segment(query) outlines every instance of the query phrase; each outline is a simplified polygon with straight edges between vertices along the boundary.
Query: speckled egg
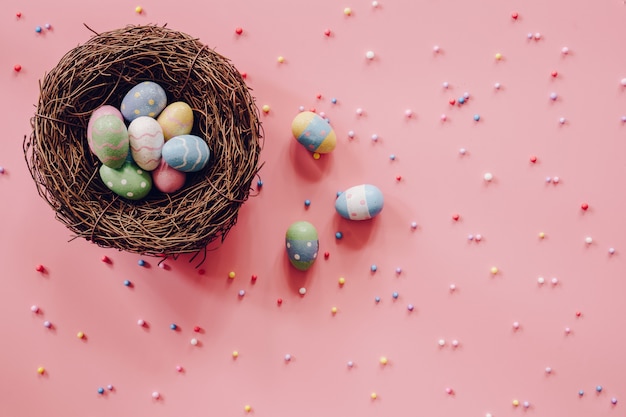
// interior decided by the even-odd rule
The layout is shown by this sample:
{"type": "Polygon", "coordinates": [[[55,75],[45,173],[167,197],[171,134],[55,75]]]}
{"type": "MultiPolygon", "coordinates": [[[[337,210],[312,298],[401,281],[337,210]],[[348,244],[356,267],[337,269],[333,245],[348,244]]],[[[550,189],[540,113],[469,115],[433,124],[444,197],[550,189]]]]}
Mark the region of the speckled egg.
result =
{"type": "Polygon", "coordinates": [[[104,105],[99,107],[93,111],[88,122],[87,131],[87,137],[89,146],[91,151],[94,152],[92,146],[92,130],[94,121],[101,116],[108,115],[114,115],[124,122],[123,116],[119,110],[115,107],[110,105],[104,105]]]}
{"type": "Polygon", "coordinates": [[[165,90],[159,84],[149,81],[144,81],[131,89],[124,97],[121,104],[121,112],[126,120],[131,122],[138,117],[145,116],[156,118],[163,110],[167,104],[167,98],[165,90]]]}
{"type": "Polygon", "coordinates": [[[317,230],[311,223],[304,221],[298,221],[290,225],[286,233],[286,251],[291,264],[297,269],[303,271],[308,270],[313,264],[317,257],[319,249],[319,243],[317,230]]]}
{"type": "Polygon", "coordinates": [[[152,173],[153,184],[158,190],[164,193],[172,193],[179,190],[184,186],[186,179],[186,173],[175,169],[171,167],[162,159],[160,164],[152,173]]]}
{"type": "Polygon", "coordinates": [[[349,188],[338,196],[335,202],[335,207],[338,214],[344,218],[351,220],[365,220],[373,218],[381,212],[383,208],[384,202],[383,194],[376,186],[368,184],[363,184],[349,188]]]}
{"type": "Polygon", "coordinates": [[[180,135],[172,138],[165,142],[162,151],[162,156],[166,163],[175,169],[185,172],[196,172],[201,170],[208,164],[210,156],[210,151],[206,142],[200,137],[193,135],[180,135]]]}
{"type": "Polygon", "coordinates": [[[314,112],[308,111],[303,111],[296,116],[292,122],[292,132],[297,141],[310,151],[320,153],[328,153],[334,150],[336,143],[336,136],[334,131],[327,120],[324,119],[314,112]]]}
{"type": "Polygon", "coordinates": [[[134,161],[139,167],[145,170],[151,171],[157,168],[161,161],[161,155],[164,142],[164,136],[160,124],[153,118],[146,116],[140,116],[131,122],[128,127],[129,138],[131,154],[134,161]]]}
{"type": "Polygon", "coordinates": [[[190,106],[184,102],[180,101],[169,104],[161,113],[158,117],[157,120],[163,131],[164,138],[166,141],[173,137],[191,133],[193,125],[193,112],[190,106]]]}
{"type": "Polygon", "coordinates": [[[106,114],[95,118],[91,126],[89,145],[92,151],[96,156],[104,165],[114,169],[121,167],[128,155],[129,151],[129,140],[128,131],[123,121],[116,114],[106,114]]]}
{"type": "Polygon", "coordinates": [[[150,192],[152,185],[152,180],[149,172],[141,169],[133,162],[127,161],[118,169],[112,169],[105,165],[101,166],[99,171],[101,179],[108,188],[116,194],[127,199],[134,200],[139,200],[143,198],[150,192]]]}

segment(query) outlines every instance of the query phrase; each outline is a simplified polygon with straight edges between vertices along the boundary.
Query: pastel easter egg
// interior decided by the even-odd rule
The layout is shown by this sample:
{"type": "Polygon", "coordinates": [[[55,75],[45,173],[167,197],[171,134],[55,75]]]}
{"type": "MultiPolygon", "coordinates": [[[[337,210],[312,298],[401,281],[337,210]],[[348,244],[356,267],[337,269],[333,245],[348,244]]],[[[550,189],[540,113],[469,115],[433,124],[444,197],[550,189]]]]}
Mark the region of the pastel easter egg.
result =
{"type": "Polygon", "coordinates": [[[101,179],[108,188],[116,194],[127,199],[134,200],[138,200],[143,198],[150,192],[152,185],[152,180],[149,172],[144,171],[133,162],[127,161],[118,169],[113,169],[105,165],[101,166],[99,171],[101,179]]]}
{"type": "Polygon", "coordinates": [[[87,137],[89,146],[92,153],[94,152],[92,144],[92,134],[93,124],[95,120],[104,115],[114,115],[124,122],[123,116],[119,110],[115,107],[110,105],[104,105],[99,107],[93,111],[88,122],[87,131],[87,137]]]}
{"type": "Polygon", "coordinates": [[[180,171],[187,172],[196,172],[201,170],[208,164],[210,156],[210,151],[206,142],[200,137],[193,135],[180,135],[172,138],[165,142],[162,151],[162,156],[168,165],[180,171]]]}
{"type": "Polygon", "coordinates": [[[158,117],[157,120],[163,131],[164,138],[166,141],[175,136],[187,134],[190,134],[193,126],[193,112],[190,106],[184,102],[180,101],[169,104],[161,113],[158,117]]]}
{"type": "Polygon", "coordinates": [[[167,105],[167,98],[165,90],[159,84],[149,81],[144,81],[131,89],[124,97],[121,104],[121,112],[126,120],[130,122],[141,116],[146,116],[156,118],[167,105]]]}
{"type": "Polygon", "coordinates": [[[164,193],[172,193],[179,190],[184,186],[186,178],[186,173],[175,169],[170,166],[162,159],[160,164],[152,173],[153,184],[158,190],[164,193]]]}
{"type": "Polygon", "coordinates": [[[292,132],[297,141],[310,151],[320,153],[328,153],[334,150],[336,143],[336,134],[328,122],[317,114],[310,111],[303,111],[296,116],[292,122],[292,132]]]}
{"type": "Polygon", "coordinates": [[[381,212],[383,208],[384,202],[383,194],[376,186],[368,184],[363,184],[349,188],[338,196],[335,202],[335,207],[338,214],[344,218],[351,220],[365,220],[373,218],[381,212]]]}
{"type": "Polygon", "coordinates": [[[308,270],[313,264],[317,257],[319,249],[319,243],[317,230],[311,223],[304,221],[298,221],[290,225],[286,233],[286,251],[291,264],[297,269],[303,271],[308,270]]]}
{"type": "Polygon", "coordinates": [[[120,168],[125,161],[129,152],[129,137],[127,128],[123,121],[113,114],[99,116],[92,124],[90,149],[105,166],[112,168],[120,168]]]}
{"type": "Polygon", "coordinates": [[[132,121],[128,126],[128,130],[131,154],[133,159],[137,165],[145,170],[151,171],[157,168],[161,161],[161,155],[164,142],[164,136],[160,124],[154,119],[148,116],[140,116],[132,121]]]}

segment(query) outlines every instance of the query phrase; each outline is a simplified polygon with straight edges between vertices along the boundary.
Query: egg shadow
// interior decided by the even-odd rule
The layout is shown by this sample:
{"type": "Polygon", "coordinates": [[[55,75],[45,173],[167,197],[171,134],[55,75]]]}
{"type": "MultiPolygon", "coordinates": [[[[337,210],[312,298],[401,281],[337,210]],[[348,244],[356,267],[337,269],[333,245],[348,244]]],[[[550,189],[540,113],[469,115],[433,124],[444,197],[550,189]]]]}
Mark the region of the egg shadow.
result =
{"type": "Polygon", "coordinates": [[[350,248],[359,249],[366,245],[370,241],[373,231],[376,229],[378,221],[378,217],[365,220],[349,220],[337,215],[333,217],[332,225],[335,231],[342,233],[342,238],[337,240],[338,245],[350,247],[350,248]]]}
{"type": "Polygon", "coordinates": [[[307,288],[308,284],[311,280],[311,276],[315,267],[316,260],[310,268],[304,271],[296,269],[291,263],[288,255],[286,251],[283,251],[282,261],[283,275],[287,282],[290,292],[294,294],[299,294],[300,288],[307,288]]]}
{"type": "Polygon", "coordinates": [[[292,138],[289,149],[289,158],[292,163],[294,170],[298,175],[301,178],[308,181],[318,181],[325,173],[329,172],[330,166],[332,163],[332,158],[330,154],[320,154],[320,158],[315,160],[312,153],[294,139],[292,138]]]}

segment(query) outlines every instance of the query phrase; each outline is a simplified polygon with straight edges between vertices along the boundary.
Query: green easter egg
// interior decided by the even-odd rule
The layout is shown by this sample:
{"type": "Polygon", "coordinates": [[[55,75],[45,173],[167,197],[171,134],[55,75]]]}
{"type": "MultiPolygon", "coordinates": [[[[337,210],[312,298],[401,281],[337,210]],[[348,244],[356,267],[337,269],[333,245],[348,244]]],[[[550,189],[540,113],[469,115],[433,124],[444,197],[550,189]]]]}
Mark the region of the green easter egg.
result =
{"type": "Polygon", "coordinates": [[[127,199],[134,200],[139,200],[145,197],[150,191],[152,187],[152,179],[150,173],[145,171],[139,167],[134,162],[126,160],[120,169],[114,169],[102,164],[99,171],[101,179],[108,188],[116,194],[127,199]]]}

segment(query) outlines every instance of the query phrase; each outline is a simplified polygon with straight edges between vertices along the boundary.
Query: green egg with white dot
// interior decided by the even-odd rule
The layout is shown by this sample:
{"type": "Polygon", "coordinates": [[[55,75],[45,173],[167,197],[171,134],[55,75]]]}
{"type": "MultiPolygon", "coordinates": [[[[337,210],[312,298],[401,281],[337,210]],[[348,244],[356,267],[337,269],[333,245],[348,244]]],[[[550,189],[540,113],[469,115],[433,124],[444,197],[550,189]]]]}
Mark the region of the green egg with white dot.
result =
{"type": "Polygon", "coordinates": [[[298,221],[291,224],[287,230],[285,239],[286,251],[290,262],[297,270],[306,271],[311,267],[317,258],[319,247],[319,243],[317,230],[311,223],[304,221],[298,221]]]}
{"type": "Polygon", "coordinates": [[[111,168],[105,165],[101,166],[99,172],[103,183],[113,192],[121,197],[130,200],[140,200],[147,196],[152,187],[152,179],[150,173],[144,170],[131,161],[127,160],[120,168],[116,169],[111,168]]]}

